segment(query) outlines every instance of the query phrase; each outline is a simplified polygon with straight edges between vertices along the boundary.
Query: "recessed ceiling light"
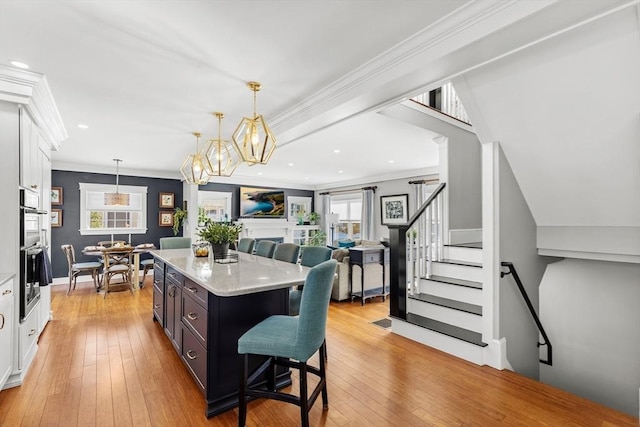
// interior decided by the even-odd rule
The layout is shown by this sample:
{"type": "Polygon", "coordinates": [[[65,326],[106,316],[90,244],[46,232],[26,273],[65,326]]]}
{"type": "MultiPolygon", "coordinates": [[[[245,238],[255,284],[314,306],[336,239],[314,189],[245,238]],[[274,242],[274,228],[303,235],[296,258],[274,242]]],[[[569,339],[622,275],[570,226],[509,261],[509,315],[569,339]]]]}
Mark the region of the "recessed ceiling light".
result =
{"type": "Polygon", "coordinates": [[[293,164],[295,163],[288,163],[288,167],[289,165],[290,167],[295,165],[293,164]]]}
{"type": "Polygon", "coordinates": [[[306,180],[307,180],[310,178],[308,177],[303,178],[306,180]]]}
{"type": "Polygon", "coordinates": [[[11,62],[10,60],[10,64],[16,67],[23,69],[29,69],[29,65],[19,61],[12,60],[11,62]]]}
{"type": "Polygon", "coordinates": [[[88,125],[84,124],[78,124],[77,127],[81,129],[88,129],[89,127],[88,125]]]}
{"type": "Polygon", "coordinates": [[[339,170],[338,173],[341,174],[343,173],[343,170],[339,170]]]}
{"type": "Polygon", "coordinates": [[[262,172],[258,172],[257,175],[262,175],[263,173],[262,172]]]}
{"type": "Polygon", "coordinates": [[[393,160],[389,160],[388,163],[392,164],[396,161],[393,160]]]}
{"type": "Polygon", "coordinates": [[[334,151],[333,149],[333,153],[340,153],[340,150],[339,149],[335,149],[334,151]]]}

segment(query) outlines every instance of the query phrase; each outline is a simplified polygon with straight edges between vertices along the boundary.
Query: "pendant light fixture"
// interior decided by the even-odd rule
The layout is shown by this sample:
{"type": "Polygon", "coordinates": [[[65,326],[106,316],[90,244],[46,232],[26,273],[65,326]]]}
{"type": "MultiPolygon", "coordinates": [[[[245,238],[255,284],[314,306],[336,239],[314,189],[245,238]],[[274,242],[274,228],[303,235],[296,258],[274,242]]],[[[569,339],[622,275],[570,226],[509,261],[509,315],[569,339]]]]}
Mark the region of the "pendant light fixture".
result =
{"type": "Polygon", "coordinates": [[[276,145],[276,141],[265,121],[262,115],[257,115],[256,110],[256,94],[261,88],[260,82],[248,82],[247,86],[254,92],[254,109],[252,118],[244,117],[241,121],[236,130],[232,136],[233,141],[244,162],[250,165],[261,164],[266,164],[275,150],[276,145]]]}
{"type": "Polygon", "coordinates": [[[231,176],[241,162],[241,155],[236,146],[229,141],[221,139],[221,121],[224,116],[224,114],[220,112],[211,113],[218,118],[218,135],[217,139],[209,140],[209,144],[205,151],[205,156],[210,162],[212,166],[213,175],[218,176],[231,176]]]}
{"type": "Polygon", "coordinates": [[[202,185],[207,184],[213,175],[213,168],[208,158],[204,154],[200,152],[199,145],[199,139],[201,135],[198,131],[193,133],[196,138],[196,149],[195,153],[188,156],[183,163],[180,170],[184,178],[189,184],[198,185],[202,185]]]}
{"type": "Polygon", "coordinates": [[[115,193],[104,193],[104,204],[108,206],[128,206],[130,203],[130,195],[127,193],[119,193],[119,163],[123,161],[120,159],[113,159],[116,163],[116,189],[115,193]]]}

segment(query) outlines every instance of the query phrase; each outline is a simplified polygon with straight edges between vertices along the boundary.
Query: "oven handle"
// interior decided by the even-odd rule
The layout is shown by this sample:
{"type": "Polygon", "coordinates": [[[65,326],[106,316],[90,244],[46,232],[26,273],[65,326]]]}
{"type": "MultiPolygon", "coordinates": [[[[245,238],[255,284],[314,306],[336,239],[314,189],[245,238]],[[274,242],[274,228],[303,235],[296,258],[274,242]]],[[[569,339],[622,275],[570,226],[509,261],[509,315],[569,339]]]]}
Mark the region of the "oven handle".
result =
{"type": "Polygon", "coordinates": [[[20,209],[22,209],[25,214],[32,214],[45,215],[49,213],[45,210],[41,210],[29,207],[21,206],[20,209]]]}

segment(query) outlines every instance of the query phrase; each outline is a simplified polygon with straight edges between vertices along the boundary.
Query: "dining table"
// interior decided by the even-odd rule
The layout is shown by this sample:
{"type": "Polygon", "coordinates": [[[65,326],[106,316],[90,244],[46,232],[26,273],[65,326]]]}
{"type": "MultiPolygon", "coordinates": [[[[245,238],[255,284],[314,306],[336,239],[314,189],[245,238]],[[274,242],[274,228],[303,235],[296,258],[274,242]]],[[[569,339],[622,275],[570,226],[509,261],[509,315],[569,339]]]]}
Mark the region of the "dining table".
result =
{"type": "MultiPolygon", "coordinates": [[[[132,280],[134,289],[140,289],[140,255],[158,249],[152,242],[147,244],[141,244],[134,246],[133,255],[133,275],[132,280]]],[[[105,256],[104,252],[107,247],[105,246],[97,245],[95,246],[87,246],[82,250],[82,254],[88,256],[94,256],[102,258],[105,256]]],[[[128,246],[124,245],[123,248],[128,246]]]]}

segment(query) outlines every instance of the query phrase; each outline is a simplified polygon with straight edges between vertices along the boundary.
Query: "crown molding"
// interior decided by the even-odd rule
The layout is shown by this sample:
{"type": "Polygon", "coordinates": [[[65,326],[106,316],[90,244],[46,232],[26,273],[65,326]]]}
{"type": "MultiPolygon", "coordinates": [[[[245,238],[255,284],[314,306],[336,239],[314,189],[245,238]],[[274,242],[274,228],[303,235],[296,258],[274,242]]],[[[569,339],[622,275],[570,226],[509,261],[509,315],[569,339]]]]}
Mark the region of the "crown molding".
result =
{"type": "Polygon", "coordinates": [[[68,136],[45,76],[38,73],[6,66],[0,64],[0,100],[7,101],[23,105],[31,116],[48,145],[52,150],[58,150],[61,144],[68,136]]]}
{"type": "MultiPolygon", "coordinates": [[[[326,112],[377,88],[394,79],[416,69],[416,59],[422,63],[436,60],[466,45],[555,3],[558,0],[547,0],[534,2],[518,0],[508,1],[472,1],[460,7],[433,24],[391,48],[300,102],[271,119],[270,124],[276,133],[283,134],[305,122],[316,119],[326,112]]],[[[362,107],[358,112],[345,113],[344,117],[332,117],[331,124],[363,111],[362,107]]],[[[281,141],[286,143],[314,132],[305,130],[301,136],[291,132],[289,141],[281,141]]],[[[386,99],[378,101],[377,105],[390,101],[386,99]]],[[[325,122],[327,118],[320,118],[321,123],[325,122]]]]}

